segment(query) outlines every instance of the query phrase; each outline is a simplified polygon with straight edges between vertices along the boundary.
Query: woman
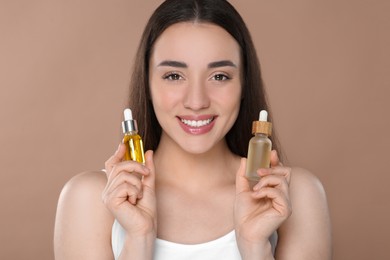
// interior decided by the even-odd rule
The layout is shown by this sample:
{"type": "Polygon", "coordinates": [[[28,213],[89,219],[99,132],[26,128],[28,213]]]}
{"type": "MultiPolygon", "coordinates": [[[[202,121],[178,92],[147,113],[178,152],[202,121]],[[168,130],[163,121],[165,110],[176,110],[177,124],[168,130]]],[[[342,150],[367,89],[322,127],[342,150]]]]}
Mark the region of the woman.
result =
{"type": "Polygon", "coordinates": [[[251,124],[261,109],[268,109],[255,50],[249,33],[241,17],[226,0],[166,0],[152,15],[142,37],[131,82],[130,106],[138,119],[147,152],[145,165],[130,161],[123,161],[125,147],[121,143],[116,152],[106,163],[105,172],[89,172],[78,175],[67,183],[60,197],[55,228],[55,254],[57,259],[114,259],[147,259],[331,259],[330,224],[325,194],[321,184],[312,174],[302,169],[284,167],[279,160],[276,145],[271,155],[271,168],[257,170],[261,180],[252,188],[245,177],[246,152],[251,134],[251,124]]]}

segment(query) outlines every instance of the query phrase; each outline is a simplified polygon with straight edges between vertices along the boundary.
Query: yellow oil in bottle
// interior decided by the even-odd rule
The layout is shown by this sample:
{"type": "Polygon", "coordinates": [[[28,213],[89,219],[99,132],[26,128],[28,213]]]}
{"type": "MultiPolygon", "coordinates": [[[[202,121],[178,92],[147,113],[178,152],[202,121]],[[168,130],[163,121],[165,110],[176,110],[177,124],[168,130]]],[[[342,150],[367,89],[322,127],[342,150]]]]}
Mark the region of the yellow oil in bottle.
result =
{"type": "Polygon", "coordinates": [[[136,161],[140,163],[145,163],[144,152],[142,139],[140,135],[136,133],[132,132],[129,132],[124,135],[123,142],[124,143],[126,147],[126,151],[125,155],[124,160],[131,160],[136,161]]]}

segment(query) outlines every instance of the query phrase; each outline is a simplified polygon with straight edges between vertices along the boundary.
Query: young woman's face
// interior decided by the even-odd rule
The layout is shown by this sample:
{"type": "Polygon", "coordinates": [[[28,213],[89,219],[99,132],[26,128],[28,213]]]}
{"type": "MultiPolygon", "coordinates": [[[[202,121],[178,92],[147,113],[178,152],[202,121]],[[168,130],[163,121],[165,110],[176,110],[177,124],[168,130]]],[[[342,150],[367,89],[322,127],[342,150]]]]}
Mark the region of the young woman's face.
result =
{"type": "Polygon", "coordinates": [[[239,45],[232,36],[220,27],[212,24],[187,22],[174,24],[165,30],[155,43],[150,60],[149,80],[152,99],[155,112],[163,131],[161,140],[174,142],[187,152],[199,154],[206,152],[216,145],[222,144],[225,136],[236,120],[240,106],[241,96],[241,62],[239,45]]]}

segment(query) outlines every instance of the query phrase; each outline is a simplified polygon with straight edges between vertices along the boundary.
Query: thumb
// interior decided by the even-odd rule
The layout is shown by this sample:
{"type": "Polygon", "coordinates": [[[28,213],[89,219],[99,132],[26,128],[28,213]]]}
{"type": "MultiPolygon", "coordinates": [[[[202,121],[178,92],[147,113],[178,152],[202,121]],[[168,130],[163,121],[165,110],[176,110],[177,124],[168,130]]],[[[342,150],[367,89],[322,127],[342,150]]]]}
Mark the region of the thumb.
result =
{"type": "Polygon", "coordinates": [[[270,159],[270,163],[271,167],[282,166],[282,162],[281,164],[278,154],[276,150],[272,150],[271,153],[270,159]]]}
{"type": "Polygon", "coordinates": [[[154,190],[155,188],[155,170],[153,158],[153,152],[152,150],[148,150],[145,154],[145,165],[150,171],[148,175],[144,176],[144,185],[154,190]]]}
{"type": "Polygon", "coordinates": [[[107,174],[109,174],[114,166],[115,165],[123,160],[124,156],[126,152],[126,146],[122,143],[120,143],[117,149],[113,155],[105,162],[105,169],[107,174]]]}
{"type": "Polygon", "coordinates": [[[241,158],[240,166],[236,174],[236,195],[241,194],[239,193],[250,191],[250,187],[248,179],[245,177],[246,163],[247,159],[245,158],[241,158]]]}

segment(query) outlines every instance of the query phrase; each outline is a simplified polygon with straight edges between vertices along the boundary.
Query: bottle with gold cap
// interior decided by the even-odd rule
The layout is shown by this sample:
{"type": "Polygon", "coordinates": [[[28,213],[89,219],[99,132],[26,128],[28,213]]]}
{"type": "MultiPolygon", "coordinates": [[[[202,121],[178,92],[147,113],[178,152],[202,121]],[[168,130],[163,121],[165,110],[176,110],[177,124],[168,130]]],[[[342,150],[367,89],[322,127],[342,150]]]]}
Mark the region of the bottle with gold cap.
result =
{"type": "Polygon", "coordinates": [[[131,109],[127,108],[124,111],[124,120],[122,123],[122,127],[124,135],[123,142],[126,146],[126,151],[125,155],[124,160],[132,160],[144,164],[145,162],[143,144],[142,139],[138,132],[137,122],[133,118],[131,109]]]}
{"type": "Polygon", "coordinates": [[[272,124],[267,121],[268,114],[266,110],[262,110],[259,114],[259,121],[253,121],[252,128],[252,134],[254,134],[249,143],[246,168],[246,177],[251,183],[258,182],[260,178],[257,173],[257,170],[261,168],[270,168],[270,157],[272,146],[272,141],[268,138],[271,134],[272,130],[272,124]]]}

